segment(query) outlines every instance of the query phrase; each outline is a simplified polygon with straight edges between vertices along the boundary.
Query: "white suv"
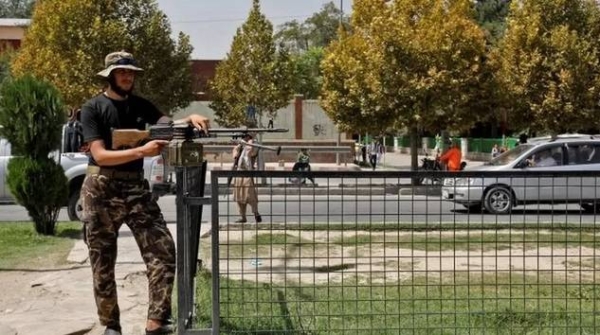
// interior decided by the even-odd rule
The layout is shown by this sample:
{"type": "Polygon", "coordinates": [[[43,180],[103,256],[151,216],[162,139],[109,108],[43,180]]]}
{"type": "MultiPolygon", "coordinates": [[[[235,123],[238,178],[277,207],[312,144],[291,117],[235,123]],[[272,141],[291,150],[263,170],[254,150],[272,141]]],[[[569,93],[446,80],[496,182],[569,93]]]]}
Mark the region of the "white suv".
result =
{"type": "Polygon", "coordinates": [[[514,206],[530,203],[578,203],[585,211],[594,212],[600,208],[600,173],[596,176],[579,176],[575,175],[551,177],[537,175],[528,177],[526,171],[550,171],[554,172],[571,171],[600,171],[600,140],[591,135],[581,135],[573,137],[546,140],[542,139],[520,145],[500,155],[483,165],[466,169],[470,171],[525,171],[525,175],[513,176],[508,175],[482,177],[452,178],[445,179],[442,189],[442,198],[462,205],[471,211],[479,211],[483,208],[493,214],[509,214],[514,206]]]}

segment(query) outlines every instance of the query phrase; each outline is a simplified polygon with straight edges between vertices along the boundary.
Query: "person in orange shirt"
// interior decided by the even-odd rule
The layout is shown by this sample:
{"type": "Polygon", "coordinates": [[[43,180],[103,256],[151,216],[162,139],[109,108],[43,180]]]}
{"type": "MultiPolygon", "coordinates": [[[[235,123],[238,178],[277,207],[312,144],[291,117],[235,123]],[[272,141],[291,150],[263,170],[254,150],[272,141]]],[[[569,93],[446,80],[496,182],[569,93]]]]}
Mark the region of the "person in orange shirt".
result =
{"type": "Polygon", "coordinates": [[[453,142],[450,149],[439,158],[441,162],[447,165],[447,169],[450,171],[457,171],[461,170],[461,163],[462,155],[457,143],[453,142]]]}

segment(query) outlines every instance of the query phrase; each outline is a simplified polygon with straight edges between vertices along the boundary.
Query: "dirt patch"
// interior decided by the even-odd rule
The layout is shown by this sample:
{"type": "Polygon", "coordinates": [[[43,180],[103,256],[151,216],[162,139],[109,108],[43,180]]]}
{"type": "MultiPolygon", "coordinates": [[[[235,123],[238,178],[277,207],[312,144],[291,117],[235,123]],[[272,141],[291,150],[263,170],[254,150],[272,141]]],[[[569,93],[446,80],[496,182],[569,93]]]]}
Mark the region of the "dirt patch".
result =
{"type": "Polygon", "coordinates": [[[0,287],[2,287],[3,292],[0,296],[0,307],[1,305],[0,315],[6,313],[10,313],[14,311],[14,307],[34,297],[37,297],[43,291],[43,287],[32,287],[32,283],[39,277],[39,273],[20,271],[3,271],[0,276],[0,287]]]}
{"type": "MultiPolygon", "coordinates": [[[[600,267],[595,256],[600,252],[597,248],[580,245],[574,246],[557,244],[549,246],[530,244],[526,246],[518,238],[512,243],[504,243],[502,248],[494,248],[494,243],[488,241],[474,244],[467,248],[463,245],[449,250],[435,250],[403,247],[398,241],[400,237],[412,237],[411,244],[419,238],[430,236],[442,237],[439,243],[455,243],[454,238],[469,236],[501,236],[506,233],[524,237],[527,232],[511,230],[500,231],[418,232],[395,232],[391,233],[359,231],[291,231],[275,232],[250,230],[220,231],[221,271],[233,279],[280,283],[298,282],[312,284],[332,283],[353,280],[360,282],[392,282],[410,280],[419,277],[435,280],[451,280],[457,273],[501,276],[519,274],[532,274],[554,280],[577,281],[591,281],[600,267]],[[301,242],[265,243],[262,239],[265,234],[286,236],[292,241],[301,242]]],[[[210,238],[202,241],[205,266],[210,269],[210,238]]],[[[552,235],[550,231],[534,232],[539,237],[552,235]]]]}

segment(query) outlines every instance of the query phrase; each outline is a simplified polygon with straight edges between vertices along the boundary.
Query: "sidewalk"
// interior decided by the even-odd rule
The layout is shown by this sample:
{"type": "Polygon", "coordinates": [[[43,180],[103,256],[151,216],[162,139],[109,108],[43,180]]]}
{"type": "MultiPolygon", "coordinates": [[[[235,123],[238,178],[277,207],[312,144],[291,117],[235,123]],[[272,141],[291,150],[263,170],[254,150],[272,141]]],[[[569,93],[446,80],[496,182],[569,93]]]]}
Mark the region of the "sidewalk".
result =
{"type": "MultiPolygon", "coordinates": [[[[87,247],[82,240],[77,240],[68,257],[68,264],[65,269],[54,271],[42,271],[38,279],[28,285],[31,292],[25,294],[35,293],[35,299],[24,299],[14,306],[2,306],[0,313],[0,335],[70,335],[74,334],[99,335],[103,334],[104,328],[99,325],[92,290],[92,275],[89,263],[87,247]]],[[[148,303],[146,269],[134,238],[125,224],[120,231],[118,242],[118,256],[116,270],[117,286],[123,334],[132,335],[144,335],[148,303]]],[[[172,235],[176,239],[176,225],[169,224],[172,235]]],[[[210,227],[206,223],[201,230],[201,234],[206,233],[210,227]]]]}

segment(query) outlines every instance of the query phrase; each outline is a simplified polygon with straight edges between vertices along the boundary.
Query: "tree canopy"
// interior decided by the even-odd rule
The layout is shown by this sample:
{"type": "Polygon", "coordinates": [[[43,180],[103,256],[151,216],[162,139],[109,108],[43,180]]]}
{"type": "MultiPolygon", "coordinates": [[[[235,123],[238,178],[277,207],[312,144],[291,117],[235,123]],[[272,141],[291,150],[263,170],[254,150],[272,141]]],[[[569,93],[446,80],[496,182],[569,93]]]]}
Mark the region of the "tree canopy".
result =
{"type": "Polygon", "coordinates": [[[39,2],[35,7],[31,25],[28,29],[21,49],[13,64],[13,72],[17,75],[31,73],[37,77],[47,80],[56,86],[64,98],[66,104],[72,108],[77,108],[85,101],[99,92],[102,83],[95,78],[95,74],[104,68],[104,56],[113,51],[126,50],[134,55],[145,72],[136,82],[136,92],[152,100],[164,113],[170,113],[179,108],[186,107],[193,98],[191,66],[189,60],[192,49],[187,35],[180,33],[176,43],[171,37],[171,29],[166,15],[159,10],[154,0],[125,0],[121,1],[101,0],[45,0],[39,2]]]}
{"type": "MultiPolygon", "coordinates": [[[[474,121],[470,107],[481,85],[482,65],[485,53],[485,38],[481,29],[473,19],[472,5],[469,0],[456,0],[395,1],[387,4],[379,0],[355,1],[352,17],[352,31],[330,47],[323,62],[324,80],[322,105],[331,118],[343,129],[379,134],[391,127],[395,129],[406,127],[414,132],[418,129],[438,130],[447,128],[457,130],[468,129],[474,121]]],[[[413,167],[416,168],[416,150],[413,159],[413,167]]]]}
{"type": "Polygon", "coordinates": [[[291,74],[293,70],[289,54],[285,48],[277,48],[274,41],[272,25],[260,11],[260,5],[258,0],[254,0],[252,8],[247,19],[237,31],[226,59],[221,62],[217,68],[216,75],[211,85],[211,94],[214,98],[210,107],[215,110],[217,123],[224,126],[252,125],[256,120],[247,113],[249,109],[253,110],[252,116],[258,117],[264,114],[274,117],[278,109],[287,106],[293,95],[291,74]]]}
{"type": "Polygon", "coordinates": [[[0,0],[0,18],[17,18],[22,19],[31,17],[36,0],[0,0]]]}
{"type": "Polygon", "coordinates": [[[345,26],[348,27],[348,16],[342,14],[341,10],[332,2],[328,2],[317,12],[302,22],[295,20],[289,21],[279,26],[275,35],[275,39],[278,44],[283,44],[293,53],[301,53],[309,50],[313,48],[323,48],[329,45],[333,41],[337,39],[338,28],[340,24],[340,18],[345,26]]]}
{"type": "Polygon", "coordinates": [[[292,63],[294,68],[294,73],[292,85],[294,93],[303,95],[307,99],[316,99],[320,96],[322,81],[322,75],[320,65],[324,56],[324,49],[338,39],[338,30],[341,22],[347,30],[349,27],[349,19],[347,15],[343,15],[341,11],[332,1],[324,5],[320,10],[302,22],[295,20],[290,21],[283,24],[278,27],[275,36],[276,43],[284,46],[290,50],[292,63]]]}
{"type": "Polygon", "coordinates": [[[600,24],[600,10],[594,0],[529,0],[524,2],[516,1],[512,3],[505,36],[494,53],[493,58],[498,68],[497,76],[501,82],[510,124],[517,127],[528,128],[532,131],[545,131],[555,133],[592,128],[597,125],[598,99],[600,92],[599,50],[600,24]]]}

